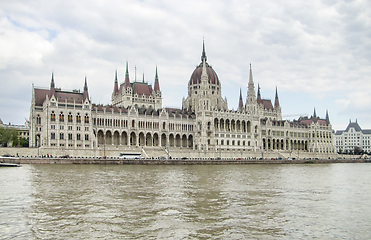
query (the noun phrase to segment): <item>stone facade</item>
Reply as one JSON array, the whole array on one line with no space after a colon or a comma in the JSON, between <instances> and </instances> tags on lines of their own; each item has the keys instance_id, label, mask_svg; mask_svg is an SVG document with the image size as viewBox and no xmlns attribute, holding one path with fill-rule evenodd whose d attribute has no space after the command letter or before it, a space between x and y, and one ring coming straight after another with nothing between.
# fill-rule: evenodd
<instances>
[{"instance_id":1,"label":"stone facade","mask_svg":"<svg viewBox=\"0 0 371 240\"><path fill-rule=\"evenodd\" d=\"M337 152L348 153L352 151L353 153L355 147L358 147L366 152L370 153L371 151L371 129L363 129L361 128L356 119L355 123L350 121L346 129L344 130L340 130L336 131L335 136L336 143L335 147Z\"/></svg>"},{"instance_id":2,"label":"stone facade","mask_svg":"<svg viewBox=\"0 0 371 240\"><path fill-rule=\"evenodd\" d=\"M144 156L155 157L166 155L196 157L212 157L261 156L292 157L325 155L335 155L332 128L326 113L326 119L320 119L316 115L292 121L282 119L277 89L274 104L269 100L261 98L259 85L256 97L251 65L245 104L243 103L241 89L238 110L229 110L227 100L221 97L221 82L213 68L208 64L204 44L200 62L192 74L188 84L188 96L182 99L182 108L162 108L162 96L156 67L154 87L144 82L130 82L127 62L126 67L125 81L119 85L116 71L112 96L112 105L96 105L90 101L86 78L83 92L77 91L68 92L55 88L53 74L50 89L34 88L30 114L30 146L55 151L86 152L90 150L92 155L104 155L110 152L114 155L121 151L142 151Z\"/></svg>"}]
</instances>

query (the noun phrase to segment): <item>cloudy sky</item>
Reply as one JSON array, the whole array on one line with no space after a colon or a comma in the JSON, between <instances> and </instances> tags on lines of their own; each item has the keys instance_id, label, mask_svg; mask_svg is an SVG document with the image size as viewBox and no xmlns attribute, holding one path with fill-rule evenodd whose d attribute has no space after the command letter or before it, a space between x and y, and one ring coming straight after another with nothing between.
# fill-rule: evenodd
<instances>
[{"instance_id":1,"label":"cloudy sky","mask_svg":"<svg viewBox=\"0 0 371 240\"><path fill-rule=\"evenodd\" d=\"M80 1L15 0L0 2L0 118L5 123L22 124L29 115L32 86L49 88L52 71L54 72L55 84L63 90L83 89L85 75L88 80L89 94L94 103L110 104L115 72L117 68L119 81L124 82L126 61L128 61L131 81L142 80L144 74L145 82L153 83L157 64L161 91L163 95L163 107L181 107L182 98L187 95L187 83L194 69L201 62L202 42L204 38L208 63L213 66L222 84L222 95L227 98L230 109L237 109L240 87L245 100L247 91L249 64L252 64L255 85L260 84L262 97L274 100L275 90L277 86L284 119L297 118L301 115L312 115L314 108L320 117L324 117L327 108L334 130L344 129L351 120L357 119L362 128L371 128L371 0L323 0L301 1L289 0L277 1L273 0L191 1L154 0Z\"/></svg>"}]
</instances>

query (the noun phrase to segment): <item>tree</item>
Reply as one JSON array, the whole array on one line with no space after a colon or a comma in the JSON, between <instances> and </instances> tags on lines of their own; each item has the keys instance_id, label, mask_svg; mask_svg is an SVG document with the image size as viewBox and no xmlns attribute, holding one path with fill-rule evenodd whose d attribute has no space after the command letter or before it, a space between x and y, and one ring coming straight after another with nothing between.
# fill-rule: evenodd
<instances>
[{"instance_id":1,"label":"tree","mask_svg":"<svg viewBox=\"0 0 371 240\"><path fill-rule=\"evenodd\" d=\"M17 146L18 144L18 133L16 129L14 128L8 128L0 127L0 145L4 147L7 147L9 143L12 143L13 146Z\"/></svg>"},{"instance_id":2,"label":"tree","mask_svg":"<svg viewBox=\"0 0 371 240\"><path fill-rule=\"evenodd\" d=\"M363 151L360 147L356 146L354 148L354 154L357 155L362 154Z\"/></svg>"}]
</instances>

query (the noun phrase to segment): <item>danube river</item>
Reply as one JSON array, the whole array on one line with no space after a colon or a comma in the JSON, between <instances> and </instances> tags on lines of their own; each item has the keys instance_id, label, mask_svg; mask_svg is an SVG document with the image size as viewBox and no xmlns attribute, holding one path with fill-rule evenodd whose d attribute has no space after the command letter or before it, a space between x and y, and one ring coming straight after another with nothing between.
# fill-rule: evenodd
<instances>
[{"instance_id":1,"label":"danube river","mask_svg":"<svg viewBox=\"0 0 371 240\"><path fill-rule=\"evenodd\" d=\"M0 239L204 239L307 239L311 238L324 239L371 239L371 163L341 163L339 164L300 164L296 165L280 164L216 165L157 165L153 166L143 165L23 165L17 168L0 168Z\"/></svg>"}]
</instances>

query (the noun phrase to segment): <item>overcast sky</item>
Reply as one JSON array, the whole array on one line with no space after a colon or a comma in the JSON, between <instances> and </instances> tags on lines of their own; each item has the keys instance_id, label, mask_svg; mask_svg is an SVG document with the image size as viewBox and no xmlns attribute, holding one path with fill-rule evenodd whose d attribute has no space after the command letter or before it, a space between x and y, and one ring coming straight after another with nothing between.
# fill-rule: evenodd
<instances>
[{"instance_id":1,"label":"overcast sky","mask_svg":"<svg viewBox=\"0 0 371 240\"><path fill-rule=\"evenodd\" d=\"M234 1L130 1L90 1L49 1L45 0L21 1L0 1L0 118L4 123L23 124L29 117L32 86L49 88L52 71L54 72L55 84L63 90L83 89L85 75L88 81L89 94L93 103L110 104L116 68L120 83L124 82L126 61L128 61L130 80L142 80L143 74L146 82L153 83L157 64L164 107L181 107L182 98L187 96L187 87L190 76L201 60L202 42L204 37L208 63L213 66L222 84L222 95L227 98L230 109L237 109L240 87L245 101L246 97L250 62L252 66L255 88L260 84L262 97L274 100L276 86L284 119L298 118L302 114L312 115L315 107L317 115L324 118L327 108L334 130L345 129L351 119L357 119L362 128L371 128L371 0L345 1L336 0L288 1L263 0L257 1L238 0Z\"/></svg>"}]
</instances>

